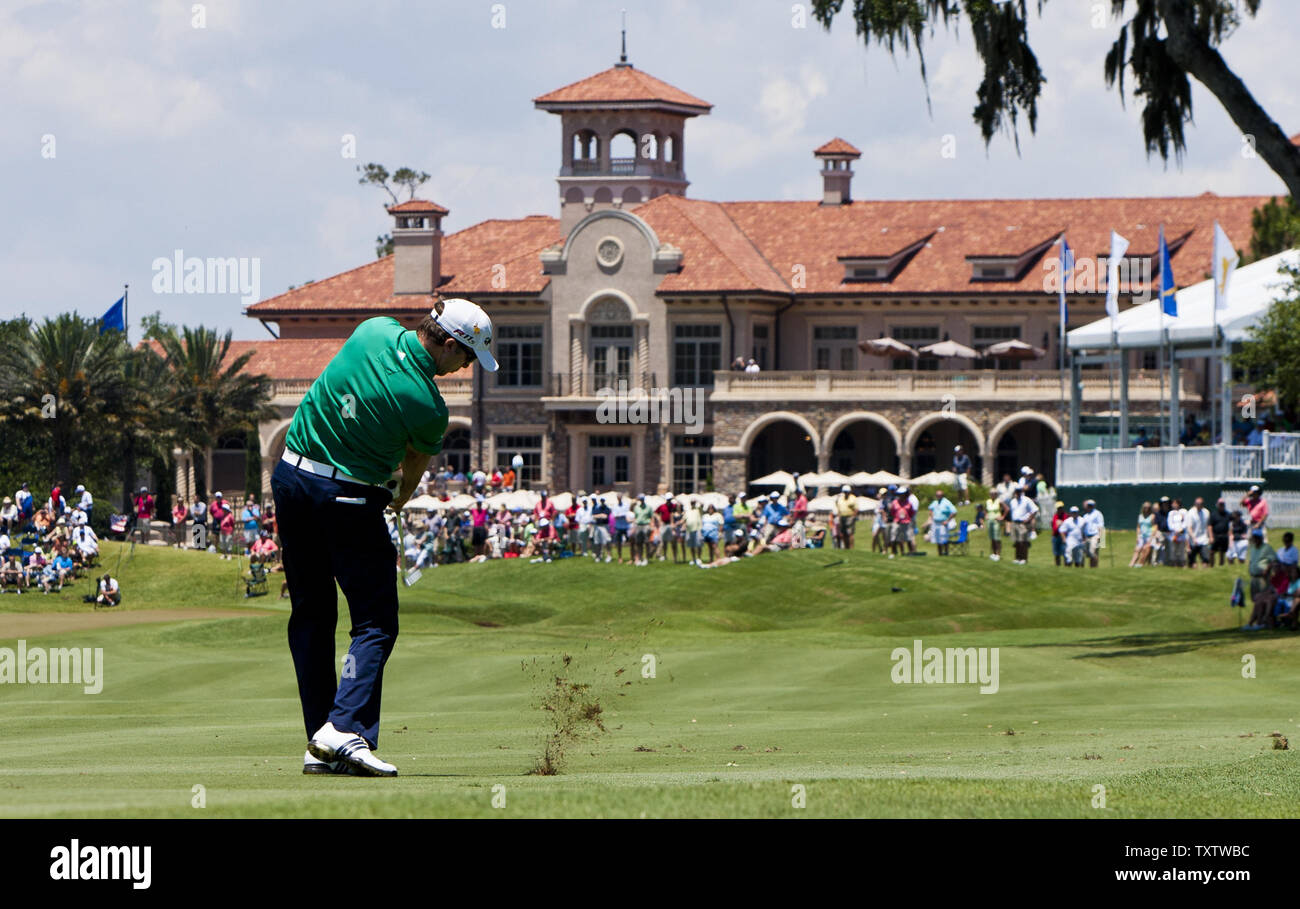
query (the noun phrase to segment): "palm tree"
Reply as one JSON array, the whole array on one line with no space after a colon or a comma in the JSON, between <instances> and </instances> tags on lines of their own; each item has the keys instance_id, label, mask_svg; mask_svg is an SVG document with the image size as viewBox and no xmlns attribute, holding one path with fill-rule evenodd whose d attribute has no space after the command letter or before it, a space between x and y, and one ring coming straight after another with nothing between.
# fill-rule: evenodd
<instances>
[{"instance_id":1,"label":"palm tree","mask_svg":"<svg viewBox=\"0 0 1300 909\"><path fill-rule=\"evenodd\" d=\"M124 363L125 382L118 400L114 401L115 426L120 442L120 462L123 500L128 507L134 493L140 459L151 462L156 458L167 459L174 447L181 443L178 428L183 410L181 403L183 392L174 386L172 375L164 358L149 346L142 346L130 352Z\"/></svg>"},{"instance_id":2,"label":"palm tree","mask_svg":"<svg viewBox=\"0 0 1300 909\"><path fill-rule=\"evenodd\" d=\"M90 445L99 445L112 419L112 403L120 394L124 381L124 361L127 351L121 332L101 332L98 320L83 318L74 313L64 313L25 330L6 331L6 342L0 348L0 420L49 437L53 454L55 475L49 479L64 481L72 479L74 453L80 461L89 460Z\"/></svg>"},{"instance_id":3,"label":"palm tree","mask_svg":"<svg viewBox=\"0 0 1300 909\"><path fill-rule=\"evenodd\" d=\"M215 445L219 434L232 430L255 430L259 422L277 415L270 403L272 381L268 376L243 372L252 355L251 351L236 357L229 356L233 333L219 336L216 330L200 326L193 328L156 325L148 335L160 345L175 393L177 409L176 436L181 446L187 448L193 456L196 495L206 496L205 452Z\"/></svg>"}]
</instances>

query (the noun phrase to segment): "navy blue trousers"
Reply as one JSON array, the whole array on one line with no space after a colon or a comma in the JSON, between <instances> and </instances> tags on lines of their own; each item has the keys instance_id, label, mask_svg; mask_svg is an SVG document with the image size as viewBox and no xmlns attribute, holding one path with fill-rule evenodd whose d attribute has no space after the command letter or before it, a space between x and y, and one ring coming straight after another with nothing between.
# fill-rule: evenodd
<instances>
[{"instance_id":1,"label":"navy blue trousers","mask_svg":"<svg viewBox=\"0 0 1300 909\"><path fill-rule=\"evenodd\" d=\"M271 484L283 547L283 563L291 601L288 640L295 667L306 732L309 737L328 721L339 731L359 734L373 749L378 747L383 671L398 634L397 555L382 514L393 497L389 490L315 476L280 460L274 471ZM335 638L338 616L336 581L347 601L351 619L349 656L342 662L342 679L336 680Z\"/></svg>"}]
</instances>

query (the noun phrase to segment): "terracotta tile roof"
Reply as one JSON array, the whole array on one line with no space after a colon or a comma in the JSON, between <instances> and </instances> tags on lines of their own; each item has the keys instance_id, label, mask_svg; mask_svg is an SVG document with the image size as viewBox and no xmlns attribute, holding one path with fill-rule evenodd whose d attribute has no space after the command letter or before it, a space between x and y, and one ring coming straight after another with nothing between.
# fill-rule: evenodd
<instances>
[{"instance_id":1,"label":"terracotta tile roof","mask_svg":"<svg viewBox=\"0 0 1300 909\"><path fill-rule=\"evenodd\" d=\"M488 220L442 238L442 267L444 283L437 288L440 296L517 293L541 293L549 280L542 272L538 253L562 240L557 219L541 216L531 216L518 220ZM254 317L273 318L272 313L323 311L351 311L398 312L429 308L426 296L393 296L393 259L389 255L325 279L308 284L248 306L245 312ZM494 264L504 264L503 286L493 286Z\"/></svg>"},{"instance_id":2,"label":"terracotta tile roof","mask_svg":"<svg viewBox=\"0 0 1300 909\"><path fill-rule=\"evenodd\" d=\"M1105 256L1112 227L1130 240L1130 256L1154 255L1160 221L1165 222L1173 271L1180 287L1205 279L1212 246L1212 223L1217 218L1238 247L1245 248L1251 235L1250 215L1267 197L1224 197L1208 193L1193 197L1133 198L873 201L831 207L812 201L711 202L664 194L634 209L662 240L683 250L682 268L663 277L658 292L668 294L746 291L807 295L859 294L886 295L964 294L974 296L1044 293L1044 261L1055 254L1054 239L1063 232L1078 258ZM557 219L536 215L517 220L489 220L444 238L442 296L539 295L550 280L542 271L538 254L563 240ZM300 312L408 313L428 308L427 297L393 297L391 256L249 306L248 315L274 319L277 314ZM925 242L886 282L845 282L845 258L891 256L925 238ZM970 256L1026 257L1027 266L1008 280L974 280ZM802 275L803 287L791 285L795 275Z\"/></svg>"},{"instance_id":3,"label":"terracotta tile roof","mask_svg":"<svg viewBox=\"0 0 1300 909\"><path fill-rule=\"evenodd\" d=\"M244 368L244 372L250 374L265 374L274 379L297 379L312 378L320 374L347 338L279 339L268 338L264 340L233 340L227 355L226 364L251 351L253 355ZM164 354L162 348L156 341L149 340L141 343L160 355Z\"/></svg>"},{"instance_id":4,"label":"terracotta tile roof","mask_svg":"<svg viewBox=\"0 0 1300 909\"><path fill-rule=\"evenodd\" d=\"M533 99L535 105L546 110L547 106L617 102L645 104L662 103L697 108L703 113L713 108L710 103L691 95L631 66L616 66Z\"/></svg>"},{"instance_id":5,"label":"terracotta tile roof","mask_svg":"<svg viewBox=\"0 0 1300 909\"><path fill-rule=\"evenodd\" d=\"M856 157L862 156L860 150L841 138L836 137L818 148L814 151L814 155L846 155Z\"/></svg>"},{"instance_id":6,"label":"terracotta tile roof","mask_svg":"<svg viewBox=\"0 0 1300 909\"><path fill-rule=\"evenodd\" d=\"M443 215L449 214L449 210L437 204L427 200L413 199L386 208L391 213L435 213Z\"/></svg>"},{"instance_id":7,"label":"terracotta tile roof","mask_svg":"<svg viewBox=\"0 0 1300 909\"><path fill-rule=\"evenodd\" d=\"M1192 197L1150 198L892 201L860 202L842 206L823 206L816 202L738 202L718 203L782 278L794 275L794 266L803 265L806 281L802 294L862 293L911 295L948 293L973 294L1043 293L1044 272L1036 261L1014 281L973 281L968 255L1002 251L1017 255L1063 230L1077 257L1106 255L1112 227L1129 239L1133 256L1154 253L1159 222L1164 221L1171 248L1171 266L1180 287L1203 279L1211 257L1213 221L1217 218L1238 247L1247 247L1251 233L1250 215L1267 197L1223 197L1210 195ZM879 237L882 226L901 235L935 231L929 242L886 284L844 284L845 269L837 257L859 254ZM677 285L682 289L707 289L691 274L694 263L685 256ZM1185 242L1174 250L1174 239L1191 230ZM638 208L639 215L666 196Z\"/></svg>"},{"instance_id":8,"label":"terracotta tile roof","mask_svg":"<svg viewBox=\"0 0 1300 909\"><path fill-rule=\"evenodd\" d=\"M727 214L724 205L666 194L638 207L636 211L655 231L661 242L669 242L683 251L683 266L680 272L667 274L659 286L659 292L701 290L742 290L757 289L789 294L789 287Z\"/></svg>"}]
</instances>

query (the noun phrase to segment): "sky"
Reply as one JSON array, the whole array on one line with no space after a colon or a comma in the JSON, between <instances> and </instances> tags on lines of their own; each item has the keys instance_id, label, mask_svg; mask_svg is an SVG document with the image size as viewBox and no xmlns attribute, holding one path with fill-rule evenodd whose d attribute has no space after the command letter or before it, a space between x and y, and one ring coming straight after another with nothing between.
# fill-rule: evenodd
<instances>
[{"instance_id":1,"label":"sky","mask_svg":"<svg viewBox=\"0 0 1300 909\"><path fill-rule=\"evenodd\" d=\"M431 174L420 193L451 210L442 227L450 233L486 219L558 213L559 117L534 109L531 98L606 69L619 58L620 11L626 9L629 59L635 66L715 105L711 114L688 121L684 146L689 197L715 200L818 199L822 189L812 149L838 135L862 149L852 189L856 199L1053 197L1286 193L1283 184L1250 149L1215 98L1193 81L1193 113L1182 167L1145 155L1138 102L1104 86L1102 61L1119 28L1107 0L1051 0L1030 22L1030 38L1046 77L1036 135L1021 122L1019 154L1009 136L985 146L972 116L981 66L968 30L938 31L928 40L929 106L917 58L862 45L845 11L828 33L792 0L673 0L452 2L223 0L114 3L5 0L0 5L0 162L7 176L0 184L0 316L102 315L129 284L133 338L143 315L158 312L166 322L214 326L244 340L270 337L260 323L242 314L246 304L372 261L376 237L390 229L383 190L357 183L356 166L372 161ZM1300 20L1283 0L1267 0L1221 47L1228 63L1287 135L1300 132L1300 94L1294 91ZM244 288L166 286L157 261L178 256L242 260Z\"/></svg>"}]
</instances>

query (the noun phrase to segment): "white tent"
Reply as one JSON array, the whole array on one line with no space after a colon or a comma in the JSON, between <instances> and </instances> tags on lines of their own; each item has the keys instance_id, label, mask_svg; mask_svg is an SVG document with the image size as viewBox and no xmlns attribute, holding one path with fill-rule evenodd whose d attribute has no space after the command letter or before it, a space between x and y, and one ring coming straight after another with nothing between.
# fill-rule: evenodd
<instances>
[{"instance_id":1,"label":"white tent","mask_svg":"<svg viewBox=\"0 0 1300 909\"><path fill-rule=\"evenodd\" d=\"M836 496L818 496L808 503L809 510L816 513L820 513L833 511ZM859 513L873 511L879 506L877 500L864 496L857 496L857 508Z\"/></svg>"},{"instance_id":2,"label":"white tent","mask_svg":"<svg viewBox=\"0 0 1300 909\"><path fill-rule=\"evenodd\" d=\"M1293 249L1236 269L1231 279L1228 306L1217 313L1217 323L1228 341L1240 341L1248 338L1248 328L1258 322L1290 280L1280 269L1284 264L1300 268L1300 250ZM1179 316L1163 318L1169 342L1178 346L1213 342L1213 328L1215 321L1213 280L1207 279L1179 290L1175 293ZM1122 311L1116 321L1115 343L1121 348L1152 348L1160 346L1160 301L1153 296L1152 300ZM1067 345L1070 350L1105 349L1112 347L1111 320L1107 317L1068 332Z\"/></svg>"},{"instance_id":3,"label":"white tent","mask_svg":"<svg viewBox=\"0 0 1300 909\"><path fill-rule=\"evenodd\" d=\"M805 474L800 478L805 488L810 489L817 487L832 487L838 488L845 484L853 484L848 476L833 470L828 470L824 472Z\"/></svg>"},{"instance_id":4,"label":"white tent","mask_svg":"<svg viewBox=\"0 0 1300 909\"><path fill-rule=\"evenodd\" d=\"M951 471L934 471L914 478L907 482L913 485L922 486L951 486L955 484L957 479L956 474Z\"/></svg>"},{"instance_id":5,"label":"white tent","mask_svg":"<svg viewBox=\"0 0 1300 909\"><path fill-rule=\"evenodd\" d=\"M902 482L902 477L882 470L872 473L862 471L852 474L849 478L852 485L859 486L879 487Z\"/></svg>"}]
</instances>

